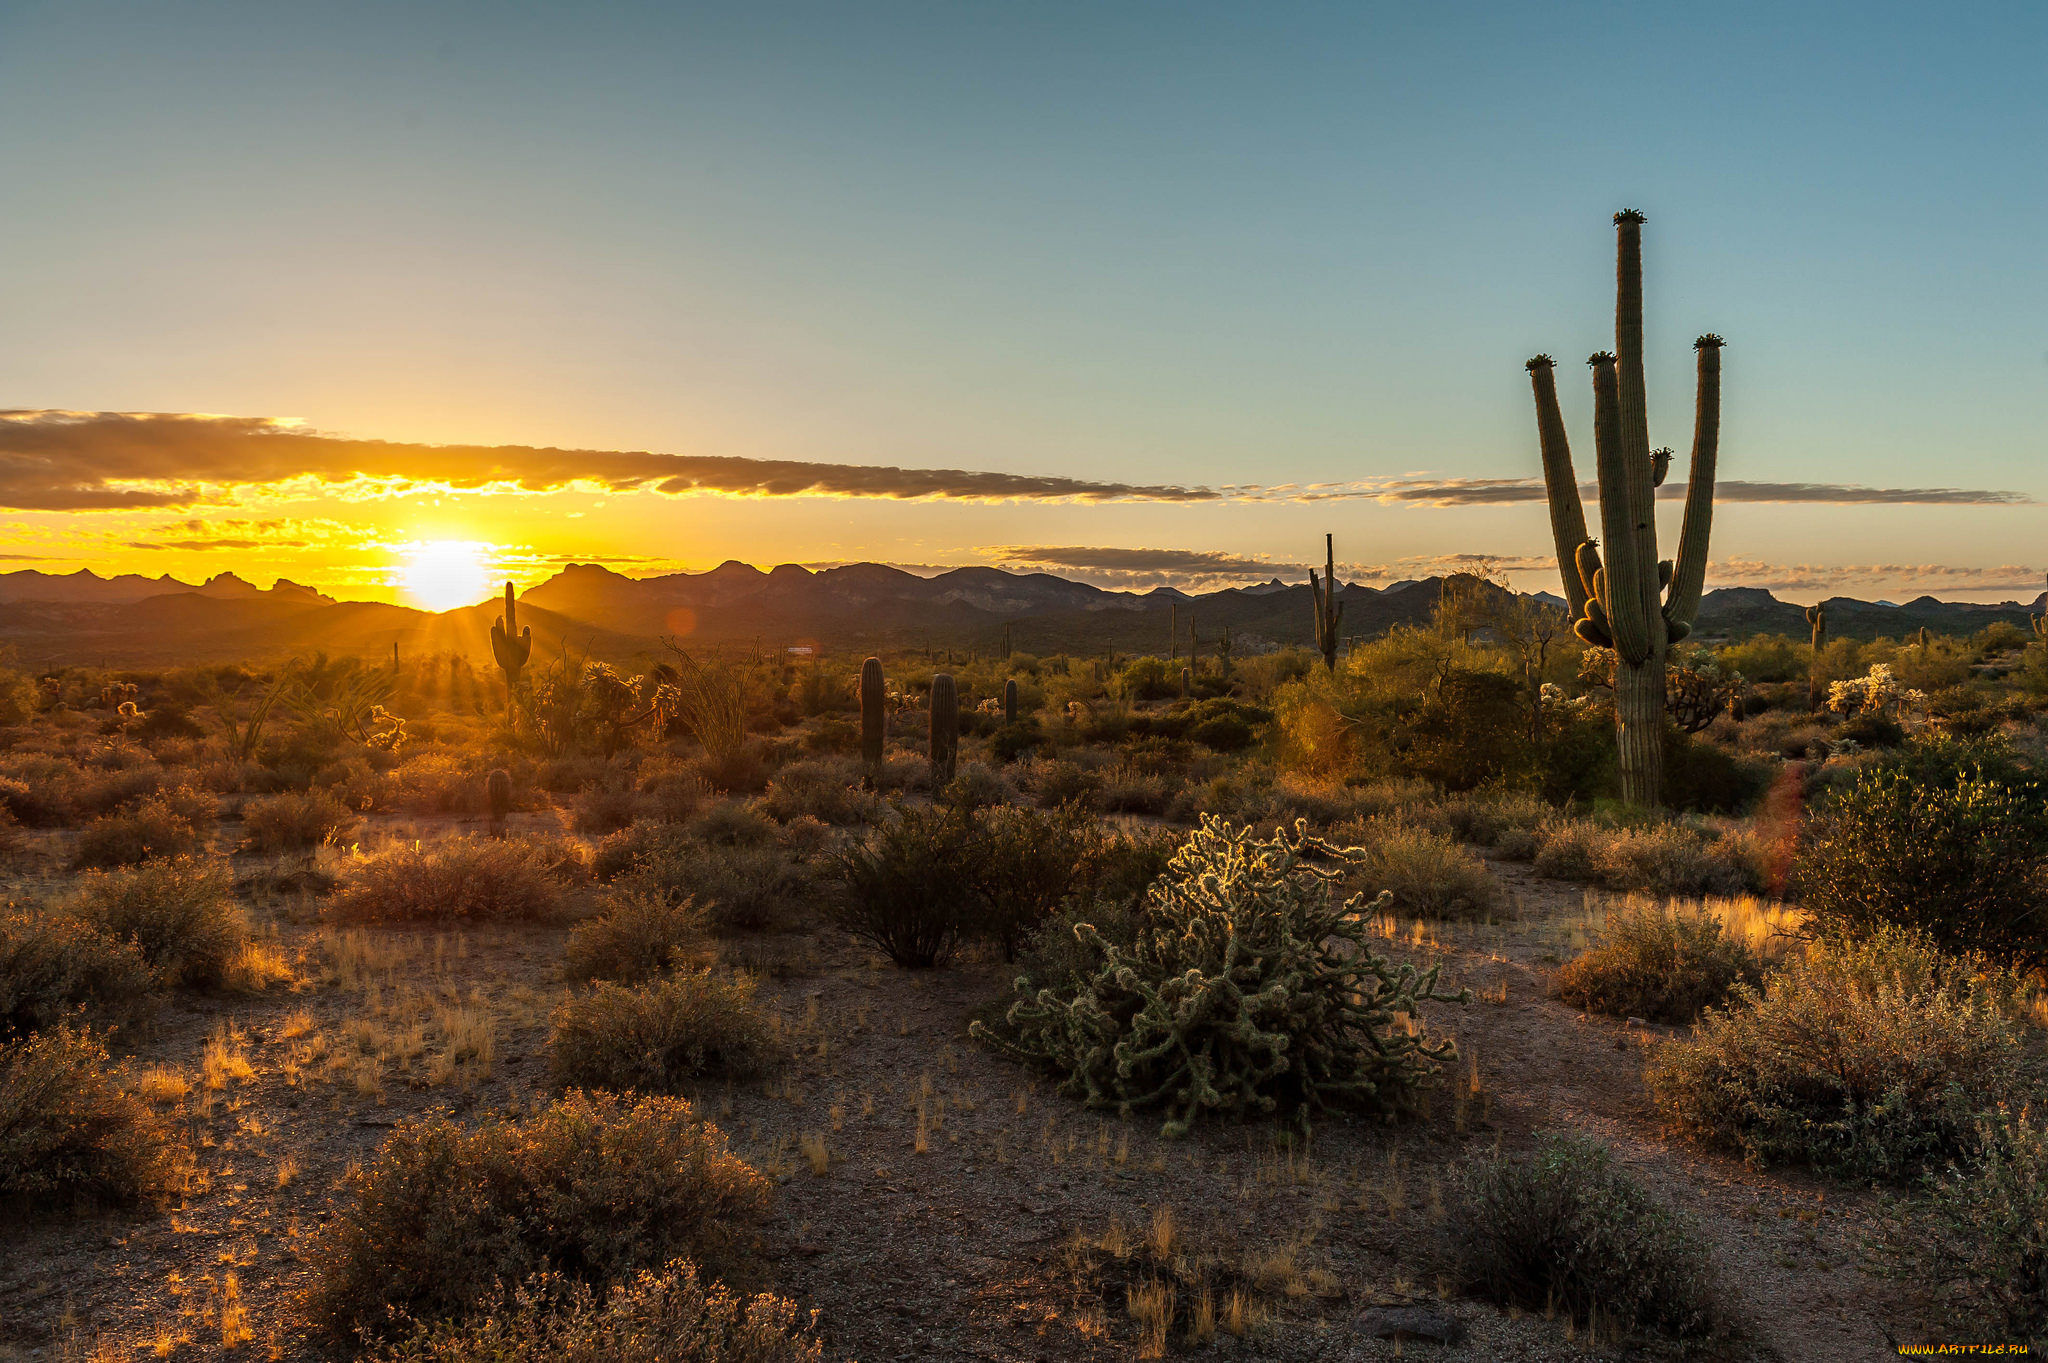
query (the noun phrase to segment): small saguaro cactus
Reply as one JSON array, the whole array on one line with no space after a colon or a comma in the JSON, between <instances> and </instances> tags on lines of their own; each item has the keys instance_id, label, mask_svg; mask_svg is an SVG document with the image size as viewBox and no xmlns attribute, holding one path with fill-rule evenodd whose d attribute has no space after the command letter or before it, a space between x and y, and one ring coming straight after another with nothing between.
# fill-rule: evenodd
<instances>
[{"instance_id":1,"label":"small saguaro cactus","mask_svg":"<svg viewBox=\"0 0 2048 1363\"><path fill-rule=\"evenodd\" d=\"M1169 662L1176 659L1178 648L1178 609L1177 602L1169 602L1170 617L1169 622L1169 647L1167 657Z\"/></svg>"},{"instance_id":2,"label":"small saguaro cactus","mask_svg":"<svg viewBox=\"0 0 2048 1363\"><path fill-rule=\"evenodd\" d=\"M1190 697L1193 687L1192 670L1184 666L1180 673L1180 690L1183 698Z\"/></svg>"},{"instance_id":3,"label":"small saguaro cactus","mask_svg":"<svg viewBox=\"0 0 2048 1363\"><path fill-rule=\"evenodd\" d=\"M1927 626L1923 626L1918 630L1917 641L1924 661L1931 649L1931 633Z\"/></svg>"},{"instance_id":4,"label":"small saguaro cactus","mask_svg":"<svg viewBox=\"0 0 2048 1363\"><path fill-rule=\"evenodd\" d=\"M492 626L491 643L494 656L506 678L509 710L512 692L516 690L520 675L531 654L532 640L531 626L520 628L517 621L514 584L507 580L504 595L504 612Z\"/></svg>"},{"instance_id":5,"label":"small saguaro cactus","mask_svg":"<svg viewBox=\"0 0 2048 1363\"><path fill-rule=\"evenodd\" d=\"M883 757L885 732L885 685L882 664L878 657L870 656L862 665L859 682L859 700L861 716L861 753L863 763L871 768L879 766Z\"/></svg>"},{"instance_id":6,"label":"small saguaro cactus","mask_svg":"<svg viewBox=\"0 0 2048 1363\"><path fill-rule=\"evenodd\" d=\"M1658 561L1653 496L1669 467L1671 451L1650 448L1643 361L1641 213L1617 212L1616 351L1593 354L1594 434L1605 564L1596 541L1589 537L1555 388L1553 359L1543 354L1529 360L1553 539L1575 632L1586 642L1614 649L1617 729L1623 799L1648 808L1658 805L1662 781L1665 663L1668 647L1691 634L1703 588L1711 524L1719 423L1721 338L1710 333L1696 340L1697 384L1694 445L1677 558Z\"/></svg>"},{"instance_id":7,"label":"small saguaro cactus","mask_svg":"<svg viewBox=\"0 0 2048 1363\"><path fill-rule=\"evenodd\" d=\"M1818 603L1806 610L1806 617L1811 627L1811 655L1809 671L1809 709L1816 711L1820 708L1820 669L1821 657L1827 642L1826 612L1824 603Z\"/></svg>"},{"instance_id":8,"label":"small saguaro cactus","mask_svg":"<svg viewBox=\"0 0 2048 1363\"><path fill-rule=\"evenodd\" d=\"M937 673L932 679L929 716L929 756L934 784L942 787L954 778L957 760L958 730L958 701L954 677L948 673Z\"/></svg>"},{"instance_id":9,"label":"small saguaro cactus","mask_svg":"<svg viewBox=\"0 0 2048 1363\"><path fill-rule=\"evenodd\" d=\"M502 838L505 834L506 821L512 806L512 787L510 775L503 769L494 769L486 776L486 800L490 822L491 836Z\"/></svg>"},{"instance_id":10,"label":"small saguaro cactus","mask_svg":"<svg viewBox=\"0 0 2048 1363\"><path fill-rule=\"evenodd\" d=\"M1315 570L1310 568L1316 646L1324 657L1327 669L1334 672L1343 604L1337 597L1337 585L1335 580L1333 534L1326 533L1326 566L1323 580L1319 585Z\"/></svg>"},{"instance_id":11,"label":"small saguaro cactus","mask_svg":"<svg viewBox=\"0 0 2048 1363\"><path fill-rule=\"evenodd\" d=\"M1014 726L1019 720L1019 688L1015 677L1005 680L1002 701L1004 724Z\"/></svg>"}]
</instances>

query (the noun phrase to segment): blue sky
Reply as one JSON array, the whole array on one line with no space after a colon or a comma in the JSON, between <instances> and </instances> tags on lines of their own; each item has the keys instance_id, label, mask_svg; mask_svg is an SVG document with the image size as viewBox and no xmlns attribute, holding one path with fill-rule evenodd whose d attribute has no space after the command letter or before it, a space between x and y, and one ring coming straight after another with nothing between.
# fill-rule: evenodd
<instances>
[{"instance_id":1,"label":"blue sky","mask_svg":"<svg viewBox=\"0 0 2048 1363\"><path fill-rule=\"evenodd\" d=\"M1582 356L1611 342L1613 209L1645 209L1653 436L1685 449L1691 428L1691 338L1710 329L1728 337L1723 475L1735 480L2012 492L2048 501L2042 443L2047 404L2048 8L2034 6L582 5L128 5L0 3L0 407L295 417L319 431L402 442L544 445L1220 487L1530 476L1538 466L1523 359L1555 352L1583 471L1592 467ZM166 527L228 518L276 525L253 570L375 589L401 544L452 538L502 545L525 573L564 555L659 565L789 561L1022 562L1049 548L1200 550L1292 571L1331 529L1359 574L1399 575L1453 554L1493 554L1542 582L1542 506L1402 506L1375 500L926 500L560 489L520 497L300 486L276 479L212 486L189 508L0 512L24 553L188 575L207 561ZM2047 561L2040 506L1820 501L1722 507L1715 577L1813 595L2032 596Z\"/></svg>"}]
</instances>

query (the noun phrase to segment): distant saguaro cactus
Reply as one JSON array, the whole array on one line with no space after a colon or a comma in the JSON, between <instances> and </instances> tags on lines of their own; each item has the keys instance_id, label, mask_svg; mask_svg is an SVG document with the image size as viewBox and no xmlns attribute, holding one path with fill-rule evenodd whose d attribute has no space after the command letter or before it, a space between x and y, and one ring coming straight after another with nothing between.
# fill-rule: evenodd
<instances>
[{"instance_id":1,"label":"distant saguaro cactus","mask_svg":"<svg viewBox=\"0 0 2048 1363\"><path fill-rule=\"evenodd\" d=\"M531 626L520 629L517 620L514 584L507 580L504 593L504 611L491 628L491 642L493 654L506 679L508 713L522 672L530 657L532 644Z\"/></svg>"},{"instance_id":2,"label":"distant saguaro cactus","mask_svg":"<svg viewBox=\"0 0 2048 1363\"><path fill-rule=\"evenodd\" d=\"M1180 672L1180 688L1182 697L1185 698L1191 695L1193 683L1191 669L1184 666Z\"/></svg>"},{"instance_id":3,"label":"distant saguaro cactus","mask_svg":"<svg viewBox=\"0 0 2048 1363\"><path fill-rule=\"evenodd\" d=\"M1002 701L1005 725L1016 725L1019 717L1019 687L1015 678L1009 678L1004 685Z\"/></svg>"},{"instance_id":4,"label":"distant saguaro cactus","mask_svg":"<svg viewBox=\"0 0 2048 1363\"><path fill-rule=\"evenodd\" d=\"M934 783L941 786L950 782L954 777L957 761L958 729L958 707L957 692L953 676L948 673L938 673L932 678L929 719L929 757Z\"/></svg>"},{"instance_id":5,"label":"distant saguaro cactus","mask_svg":"<svg viewBox=\"0 0 2048 1363\"><path fill-rule=\"evenodd\" d=\"M1616 354L1603 351L1592 356L1597 477L1607 562L1589 537L1555 389L1553 359L1543 354L1529 360L1554 543L1575 631L1585 642L1614 649L1617 728L1623 798L1644 807L1655 807L1661 795L1666 652L1691 633L1704 587L1718 447L1721 338L1710 333L1696 340L1697 382L1694 446L1677 559L1658 561L1653 499L1671 454L1650 449L1643 362L1641 213L1617 212Z\"/></svg>"},{"instance_id":6,"label":"distant saguaro cactus","mask_svg":"<svg viewBox=\"0 0 2048 1363\"><path fill-rule=\"evenodd\" d=\"M878 657L870 656L862 665L859 684L859 699L861 715L861 753L863 763L872 768L879 766L883 757L885 734L885 682L882 664Z\"/></svg>"},{"instance_id":7,"label":"distant saguaro cactus","mask_svg":"<svg viewBox=\"0 0 2048 1363\"><path fill-rule=\"evenodd\" d=\"M502 838L505 834L506 821L512 806L512 784L508 772L502 769L494 769L486 776L486 800L490 821L491 836Z\"/></svg>"},{"instance_id":8,"label":"distant saguaro cactus","mask_svg":"<svg viewBox=\"0 0 2048 1363\"><path fill-rule=\"evenodd\" d=\"M1326 533L1326 564L1324 578L1320 586L1313 566L1309 570L1311 581L1315 639L1318 650L1323 654L1327 669L1334 672L1343 604L1337 597L1337 585L1335 580L1333 534Z\"/></svg>"},{"instance_id":9,"label":"distant saguaro cactus","mask_svg":"<svg viewBox=\"0 0 2048 1363\"><path fill-rule=\"evenodd\" d=\"M1809 673L1809 710L1818 711L1820 707L1820 670L1821 656L1827 641L1826 613L1824 603L1818 603L1806 610L1806 617L1811 627L1811 655Z\"/></svg>"}]
</instances>

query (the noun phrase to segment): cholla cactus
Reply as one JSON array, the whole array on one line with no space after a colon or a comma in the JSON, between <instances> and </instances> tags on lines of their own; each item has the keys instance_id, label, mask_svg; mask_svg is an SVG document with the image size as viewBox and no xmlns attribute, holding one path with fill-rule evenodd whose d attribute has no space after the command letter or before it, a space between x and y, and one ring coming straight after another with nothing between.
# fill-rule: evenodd
<instances>
[{"instance_id":1,"label":"cholla cactus","mask_svg":"<svg viewBox=\"0 0 2048 1363\"><path fill-rule=\"evenodd\" d=\"M1073 931L1097 958L1092 976L1029 993L1023 978L1003 1035L976 1022L972 1034L1023 1061L1045 1066L1065 1076L1061 1091L1099 1109L1165 1108L1164 1135L1183 1136L1205 1112L1239 1114L1284 1111L1306 1127L1310 1113L1333 1104L1391 1112L1405 1106L1455 1052L1453 1041L1433 1042L1410 1022L1424 1000L1466 1002L1470 992L1439 993L1437 970L1394 965L1373 951L1371 918L1387 909L1390 896L1334 902L1330 887L1344 872L1323 862L1350 863L1363 854L1310 836L1305 821L1270 838L1207 815L1148 893L1134 941L1113 943L1085 922Z\"/></svg>"}]
</instances>

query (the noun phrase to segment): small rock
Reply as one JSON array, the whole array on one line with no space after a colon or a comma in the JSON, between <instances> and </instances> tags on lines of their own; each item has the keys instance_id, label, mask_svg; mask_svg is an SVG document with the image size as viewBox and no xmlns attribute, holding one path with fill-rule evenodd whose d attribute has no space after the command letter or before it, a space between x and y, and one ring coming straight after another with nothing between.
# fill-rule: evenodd
<instances>
[{"instance_id":1,"label":"small rock","mask_svg":"<svg viewBox=\"0 0 2048 1363\"><path fill-rule=\"evenodd\" d=\"M1459 1321L1424 1306L1370 1308L1359 1315L1356 1324L1359 1332L1374 1338L1400 1340L1418 1340L1443 1344L1457 1344L1465 1338L1465 1329Z\"/></svg>"}]
</instances>

